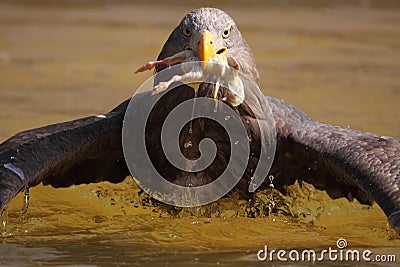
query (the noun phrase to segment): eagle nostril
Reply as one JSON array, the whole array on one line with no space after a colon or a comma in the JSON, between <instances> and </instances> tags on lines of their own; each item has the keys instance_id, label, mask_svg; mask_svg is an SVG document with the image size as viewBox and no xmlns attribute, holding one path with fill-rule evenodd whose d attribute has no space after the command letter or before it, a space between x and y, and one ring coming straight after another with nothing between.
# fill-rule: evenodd
<instances>
[{"instance_id":1,"label":"eagle nostril","mask_svg":"<svg viewBox=\"0 0 400 267\"><path fill-rule=\"evenodd\" d=\"M227 48L225 47L223 47L219 49L216 53L217 54L221 54L227 51Z\"/></svg>"},{"instance_id":2,"label":"eagle nostril","mask_svg":"<svg viewBox=\"0 0 400 267\"><path fill-rule=\"evenodd\" d=\"M187 47L186 45L185 50L194 51L192 47L188 46Z\"/></svg>"}]
</instances>

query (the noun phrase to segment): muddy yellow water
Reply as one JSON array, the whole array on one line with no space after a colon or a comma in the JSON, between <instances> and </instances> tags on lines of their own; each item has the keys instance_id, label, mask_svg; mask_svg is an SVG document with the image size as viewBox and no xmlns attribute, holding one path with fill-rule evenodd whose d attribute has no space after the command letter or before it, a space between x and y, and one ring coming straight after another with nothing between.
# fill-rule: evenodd
<instances>
[{"instance_id":1,"label":"muddy yellow water","mask_svg":"<svg viewBox=\"0 0 400 267\"><path fill-rule=\"evenodd\" d=\"M294 104L316 119L324 122L385 135L400 137L399 103L400 99L400 6L394 1L314 2L309 3L286 1L262 4L257 1L246 5L240 2L199 2L195 4L137 3L78 1L59 2L1 1L0 6L0 142L19 131L48 124L105 112L132 95L138 87L151 73L133 75L132 71L143 63L156 57L165 39L184 14L195 7L210 5L225 9L233 16L254 52L262 79L263 92ZM256 252L266 245L272 249L317 249L336 248L338 238L346 238L349 248L370 249L376 254L394 254L400 262L400 241L387 227L387 220L377 205L370 207L343 199L333 200L309 186L292 188L290 196L282 196L275 192L266 192L259 197L267 206L273 194L276 205L271 215L248 218L251 207L241 201L226 199L207 207L179 211L151 203L148 198L139 192L131 178L120 184L101 183L60 189L38 186L30 190L30 204L26 218L21 220L22 194L8 206L8 225L2 229L3 237L0 246L0 264L7 266L51 265L130 266L180 266L197 265L248 266L267 263L257 261Z\"/></svg>"}]
</instances>

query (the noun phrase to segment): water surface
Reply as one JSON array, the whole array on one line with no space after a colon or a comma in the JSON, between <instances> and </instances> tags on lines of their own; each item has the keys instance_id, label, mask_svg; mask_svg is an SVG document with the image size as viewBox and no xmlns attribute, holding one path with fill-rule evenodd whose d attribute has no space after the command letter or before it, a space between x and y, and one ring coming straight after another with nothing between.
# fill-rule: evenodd
<instances>
[{"instance_id":1,"label":"water surface","mask_svg":"<svg viewBox=\"0 0 400 267\"><path fill-rule=\"evenodd\" d=\"M194 263L205 266L224 265L249 266L258 264L255 252L267 245L271 248L294 248L323 249L335 245L338 238L345 238L351 248L369 248L376 253L399 255L400 240L387 230L387 220L377 205L369 207L342 199L330 200L326 195L311 188L293 188L292 196L277 202L282 210L290 211L293 216L277 214L268 217L248 218L236 214L238 205L226 199L207 210L186 210L173 216L164 208L141 202L144 198L130 178L123 183L119 184L102 183L61 189L39 186L31 189L28 219L23 223L19 223L22 195L15 199L9 206L9 222L0 247L0 263L5 266L58 265L77 265L102 266L106 265L173 266L186 266ZM187 11L202 5L125 4L97 3L89 1L84 4L35 4L8 1L0 3L0 140L4 140L19 131L89 115L104 113L132 95L138 87L151 73L133 75L132 71L145 62L155 58L170 32ZM262 89L264 93L283 99L299 107L315 119L328 123L400 138L400 118L398 114L400 95L400 17L399 6L392 3L389 7L364 1L353 5L333 3L315 5L303 4L243 5L224 2L218 5L233 16L254 52L262 79Z\"/></svg>"}]
</instances>

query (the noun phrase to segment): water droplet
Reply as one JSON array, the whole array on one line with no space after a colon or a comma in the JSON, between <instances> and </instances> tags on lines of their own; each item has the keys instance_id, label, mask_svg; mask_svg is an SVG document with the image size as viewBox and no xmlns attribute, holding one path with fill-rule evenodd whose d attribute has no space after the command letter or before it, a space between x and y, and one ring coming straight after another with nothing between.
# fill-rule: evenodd
<instances>
[{"instance_id":1,"label":"water droplet","mask_svg":"<svg viewBox=\"0 0 400 267\"><path fill-rule=\"evenodd\" d=\"M274 184L272 183L268 186L272 189L274 188Z\"/></svg>"},{"instance_id":2,"label":"water droplet","mask_svg":"<svg viewBox=\"0 0 400 267\"><path fill-rule=\"evenodd\" d=\"M272 184L273 179L274 181L274 176L273 175L269 175L269 179Z\"/></svg>"},{"instance_id":3,"label":"water droplet","mask_svg":"<svg viewBox=\"0 0 400 267\"><path fill-rule=\"evenodd\" d=\"M268 209L268 216L272 216L271 215L274 209L275 205L273 193L274 185L273 183L274 177L273 175L269 175L270 184L269 185L270 190L269 194Z\"/></svg>"},{"instance_id":4,"label":"water droplet","mask_svg":"<svg viewBox=\"0 0 400 267\"><path fill-rule=\"evenodd\" d=\"M230 118L230 116L228 114L226 117L225 115L225 120L229 120Z\"/></svg>"},{"instance_id":5,"label":"water droplet","mask_svg":"<svg viewBox=\"0 0 400 267\"><path fill-rule=\"evenodd\" d=\"M170 234L170 236L169 234L170 238L173 238L174 239L178 237L174 234Z\"/></svg>"},{"instance_id":6,"label":"water droplet","mask_svg":"<svg viewBox=\"0 0 400 267\"><path fill-rule=\"evenodd\" d=\"M247 136L248 141L251 142L252 142L252 138L249 136Z\"/></svg>"},{"instance_id":7,"label":"water droplet","mask_svg":"<svg viewBox=\"0 0 400 267\"><path fill-rule=\"evenodd\" d=\"M273 201L272 199L270 203L273 208L275 205L274 199Z\"/></svg>"},{"instance_id":8,"label":"water droplet","mask_svg":"<svg viewBox=\"0 0 400 267\"><path fill-rule=\"evenodd\" d=\"M251 122L248 120L246 120L246 123L249 124Z\"/></svg>"},{"instance_id":9,"label":"water droplet","mask_svg":"<svg viewBox=\"0 0 400 267\"><path fill-rule=\"evenodd\" d=\"M8 221L8 213L7 206L4 207L4 208L0 210L0 217L1 221L2 231L3 237L6 233L6 229Z\"/></svg>"},{"instance_id":10,"label":"water droplet","mask_svg":"<svg viewBox=\"0 0 400 267\"><path fill-rule=\"evenodd\" d=\"M257 187L256 181L254 181L255 179L256 178L252 177L249 179L251 180L250 183L250 187L251 187L253 191L255 191Z\"/></svg>"},{"instance_id":11,"label":"water droplet","mask_svg":"<svg viewBox=\"0 0 400 267\"><path fill-rule=\"evenodd\" d=\"M188 149L186 148L191 148L192 146L192 142L191 141L187 141L184 145L184 148Z\"/></svg>"},{"instance_id":12,"label":"water droplet","mask_svg":"<svg viewBox=\"0 0 400 267\"><path fill-rule=\"evenodd\" d=\"M27 215L29 204L29 187L27 186L25 186L23 200L22 208L21 209L20 222L22 223L26 221L27 219Z\"/></svg>"},{"instance_id":13,"label":"water droplet","mask_svg":"<svg viewBox=\"0 0 400 267\"><path fill-rule=\"evenodd\" d=\"M193 130L192 131L192 126L190 126L189 131L188 130L189 134L192 134Z\"/></svg>"},{"instance_id":14,"label":"water droplet","mask_svg":"<svg viewBox=\"0 0 400 267\"><path fill-rule=\"evenodd\" d=\"M234 143L235 145L239 144L239 141L235 141Z\"/></svg>"},{"instance_id":15,"label":"water droplet","mask_svg":"<svg viewBox=\"0 0 400 267\"><path fill-rule=\"evenodd\" d=\"M11 160L15 160L16 158L13 156L10 157Z\"/></svg>"},{"instance_id":16,"label":"water droplet","mask_svg":"<svg viewBox=\"0 0 400 267\"><path fill-rule=\"evenodd\" d=\"M272 189L271 190L274 188L273 179L274 181L274 176L273 175L269 175L270 185L268 186Z\"/></svg>"}]
</instances>

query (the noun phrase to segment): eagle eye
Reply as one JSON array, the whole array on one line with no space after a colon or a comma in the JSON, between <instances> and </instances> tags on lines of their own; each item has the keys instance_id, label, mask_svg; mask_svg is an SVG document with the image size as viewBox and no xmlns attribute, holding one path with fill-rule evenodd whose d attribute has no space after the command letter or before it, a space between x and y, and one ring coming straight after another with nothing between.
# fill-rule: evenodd
<instances>
[{"instance_id":1,"label":"eagle eye","mask_svg":"<svg viewBox=\"0 0 400 267\"><path fill-rule=\"evenodd\" d=\"M231 26L223 32L222 36L224 39L228 38L231 34L232 26Z\"/></svg>"},{"instance_id":2,"label":"eagle eye","mask_svg":"<svg viewBox=\"0 0 400 267\"><path fill-rule=\"evenodd\" d=\"M191 29L188 28L184 26L182 27L182 31L184 35L184 36L189 37L190 37L192 33Z\"/></svg>"}]
</instances>

